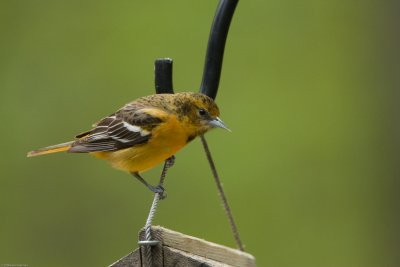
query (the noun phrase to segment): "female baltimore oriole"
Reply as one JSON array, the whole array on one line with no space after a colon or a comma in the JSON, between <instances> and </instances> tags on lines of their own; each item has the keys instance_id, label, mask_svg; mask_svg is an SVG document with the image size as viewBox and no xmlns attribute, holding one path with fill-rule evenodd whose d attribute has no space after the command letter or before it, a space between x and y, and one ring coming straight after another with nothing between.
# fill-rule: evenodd
<instances>
[{"instance_id":1,"label":"female baltimore oriole","mask_svg":"<svg viewBox=\"0 0 400 267\"><path fill-rule=\"evenodd\" d=\"M147 183L139 174L170 158L178 151L197 136L205 133L211 129L217 127L229 130L219 118L219 110L214 100L207 96L199 93L188 93L164 94L158 94L142 97L128 104L109 116L104 118L95 124L92 129L76 136L76 140L43 148L29 152L27 156L29 157L65 151L73 153L88 153L96 157L107 160L115 168L126 171L132 174L154 192L162 193L162 187L154 187Z\"/></svg>"}]
</instances>

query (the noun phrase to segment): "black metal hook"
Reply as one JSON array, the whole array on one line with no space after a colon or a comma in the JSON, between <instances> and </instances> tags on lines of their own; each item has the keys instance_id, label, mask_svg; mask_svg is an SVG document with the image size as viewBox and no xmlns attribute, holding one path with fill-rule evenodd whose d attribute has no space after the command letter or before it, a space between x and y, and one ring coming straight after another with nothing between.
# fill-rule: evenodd
<instances>
[{"instance_id":1,"label":"black metal hook","mask_svg":"<svg viewBox=\"0 0 400 267\"><path fill-rule=\"evenodd\" d=\"M215 99L217 94L222 67L223 57L225 45L230 24L236 7L239 0L221 0L218 5L212 26L210 32L204 67L202 82L200 88L200 92L214 99ZM155 62L155 85L157 93L173 93L172 74L172 59L167 58L165 59L157 59Z\"/></svg>"}]
</instances>

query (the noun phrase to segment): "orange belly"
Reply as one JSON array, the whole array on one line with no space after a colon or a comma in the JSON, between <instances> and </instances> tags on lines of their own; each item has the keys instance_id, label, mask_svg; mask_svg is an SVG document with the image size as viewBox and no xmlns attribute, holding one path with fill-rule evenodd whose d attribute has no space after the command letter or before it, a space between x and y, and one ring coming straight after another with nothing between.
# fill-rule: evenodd
<instances>
[{"instance_id":1,"label":"orange belly","mask_svg":"<svg viewBox=\"0 0 400 267\"><path fill-rule=\"evenodd\" d=\"M107 160L114 167L118 169L130 172L142 172L152 168L161 163L173 155L187 144L188 134L180 125L177 121L168 121L170 122L159 126L152 132L152 136L147 143L128 148L115 151L103 152L91 152L93 156Z\"/></svg>"}]
</instances>

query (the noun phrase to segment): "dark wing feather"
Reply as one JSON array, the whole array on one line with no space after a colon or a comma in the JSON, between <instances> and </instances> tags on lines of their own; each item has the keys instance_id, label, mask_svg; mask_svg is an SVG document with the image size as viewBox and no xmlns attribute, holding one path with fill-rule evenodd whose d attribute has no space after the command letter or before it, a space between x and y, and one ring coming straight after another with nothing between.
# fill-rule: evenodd
<instances>
[{"instance_id":1,"label":"dark wing feather","mask_svg":"<svg viewBox=\"0 0 400 267\"><path fill-rule=\"evenodd\" d=\"M69 152L79 153L107 151L113 151L126 148L145 143L151 138L151 130L158 126L162 121L161 119L152 116L140 110L140 107L130 104L125 107L114 114L101 120L93 129L87 132L77 135L78 140L70 146Z\"/></svg>"}]
</instances>

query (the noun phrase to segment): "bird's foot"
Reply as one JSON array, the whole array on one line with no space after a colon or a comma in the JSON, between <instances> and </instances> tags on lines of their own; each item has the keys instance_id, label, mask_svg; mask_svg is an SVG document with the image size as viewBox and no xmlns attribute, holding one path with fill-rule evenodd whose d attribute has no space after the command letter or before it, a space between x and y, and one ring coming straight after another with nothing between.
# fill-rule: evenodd
<instances>
[{"instance_id":1,"label":"bird's foot","mask_svg":"<svg viewBox=\"0 0 400 267\"><path fill-rule=\"evenodd\" d=\"M154 186L150 186L149 189L154 193L159 194L159 196L160 200L165 199L167 197L167 193L163 186L159 184L160 185Z\"/></svg>"}]
</instances>

